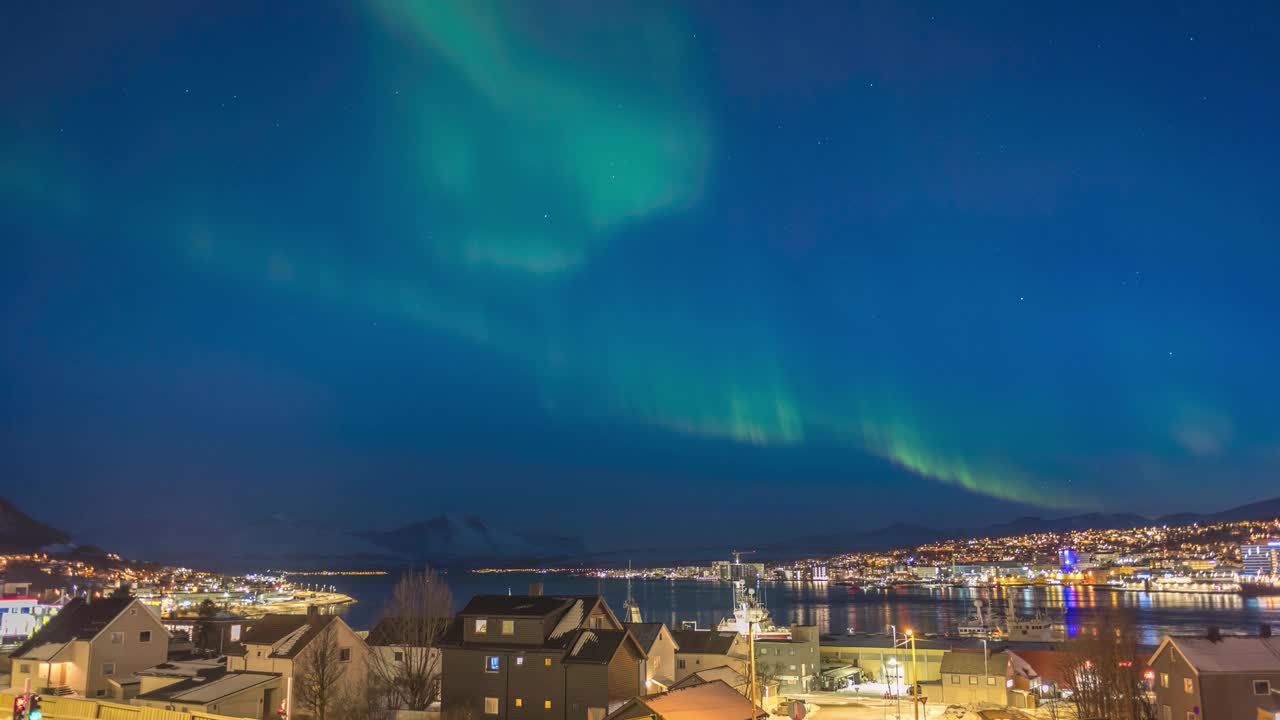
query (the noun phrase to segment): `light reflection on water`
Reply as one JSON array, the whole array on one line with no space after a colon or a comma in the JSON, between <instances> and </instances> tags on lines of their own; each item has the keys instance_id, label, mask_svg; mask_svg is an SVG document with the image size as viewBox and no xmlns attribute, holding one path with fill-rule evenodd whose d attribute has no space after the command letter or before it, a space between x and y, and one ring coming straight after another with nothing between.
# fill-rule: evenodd
<instances>
[{"instance_id":1,"label":"light reflection on water","mask_svg":"<svg viewBox=\"0 0 1280 720\"><path fill-rule=\"evenodd\" d=\"M1063 586L1005 588L916 587L866 591L822 583L762 582L760 590L778 625L795 622L818 625L822 633L843 634L850 628L860 632L882 632L891 624L900 628L913 627L919 634L948 632L973 612L973 601L979 598L1002 609L1006 604L1004 592L1011 592L1018 611L1028 614L1037 608L1064 611L1068 634L1118 612L1132 619L1143 643L1156 644L1163 634L1201 633L1210 625L1224 630L1255 633L1261 623L1280 627L1280 597L1245 598L1235 595L1117 592L1113 590ZM662 621L674 626L685 620L695 620L700 627L712 627L731 611L731 586L727 583L689 580L635 580L631 587L646 620ZM530 581L541 581L548 594L602 594L618 613L626 595L625 580L589 578L555 574L483 574L452 572L446 576L459 607L474 594L526 593ZM348 619L356 628L366 628L375 621L396 578L390 576L337 578L336 586L361 601L348 611Z\"/></svg>"}]
</instances>

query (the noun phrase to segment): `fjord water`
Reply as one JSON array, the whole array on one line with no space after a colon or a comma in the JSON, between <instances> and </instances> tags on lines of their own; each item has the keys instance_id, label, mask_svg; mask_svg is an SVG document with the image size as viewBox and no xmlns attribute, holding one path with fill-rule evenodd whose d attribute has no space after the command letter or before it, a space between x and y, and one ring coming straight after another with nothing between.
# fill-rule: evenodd
<instances>
[{"instance_id":1,"label":"fjord water","mask_svg":"<svg viewBox=\"0 0 1280 720\"><path fill-rule=\"evenodd\" d=\"M817 625L823 634L844 634L850 629L859 632L885 632L889 625L914 628L919 634L953 632L956 624L972 613L975 598L1004 608L1004 591L986 588L916 587L879 590L818 583L780 581L760 583L760 592L778 625L796 622ZM1065 587L1023 587L1010 589L1021 613L1038 608L1065 612L1068 635L1117 611L1126 614L1139 629L1141 642L1155 645L1164 634L1200 634L1212 625L1226 632L1256 633L1262 623L1280 628L1280 597L1247 598L1229 595L1117 592L1109 590ZM731 585L723 582L677 579L673 580L632 580L632 592L646 621L661 621L676 627L683 621L696 621L699 627L712 627L731 612ZM531 582L541 582L547 594L603 594L614 611L619 613L628 588L625 580L586 577L557 573L480 573L452 571L445 575L458 609L475 594L526 594ZM369 628L383 610L397 575L349 576L323 579L359 601L346 610L348 621L357 629Z\"/></svg>"}]
</instances>

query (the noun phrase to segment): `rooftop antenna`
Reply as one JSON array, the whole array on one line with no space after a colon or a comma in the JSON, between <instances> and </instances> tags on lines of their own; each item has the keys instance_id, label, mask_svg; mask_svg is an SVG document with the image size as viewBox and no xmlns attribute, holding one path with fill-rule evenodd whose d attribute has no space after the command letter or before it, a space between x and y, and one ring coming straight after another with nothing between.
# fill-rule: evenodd
<instances>
[{"instance_id":1,"label":"rooftop antenna","mask_svg":"<svg viewBox=\"0 0 1280 720\"><path fill-rule=\"evenodd\" d=\"M628 559L628 565L626 579L627 594L623 604L625 618L627 623L641 623L642 621L640 610L638 604L632 594L632 574L631 561Z\"/></svg>"}]
</instances>

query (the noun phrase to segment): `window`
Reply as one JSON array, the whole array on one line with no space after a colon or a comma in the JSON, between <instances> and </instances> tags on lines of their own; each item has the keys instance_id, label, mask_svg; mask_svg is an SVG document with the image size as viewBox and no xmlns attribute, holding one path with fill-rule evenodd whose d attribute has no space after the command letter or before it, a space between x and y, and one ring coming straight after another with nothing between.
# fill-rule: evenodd
<instances>
[{"instance_id":1,"label":"window","mask_svg":"<svg viewBox=\"0 0 1280 720\"><path fill-rule=\"evenodd\" d=\"M954 675L954 673L951 677L951 680L952 684L959 684L960 682L959 675Z\"/></svg>"},{"instance_id":2,"label":"window","mask_svg":"<svg viewBox=\"0 0 1280 720\"><path fill-rule=\"evenodd\" d=\"M138 641L142 643L149 643L151 640L151 631L140 631L138 637Z\"/></svg>"},{"instance_id":3,"label":"window","mask_svg":"<svg viewBox=\"0 0 1280 720\"><path fill-rule=\"evenodd\" d=\"M515 664L518 666L522 666L524 663L524 657L522 656L517 656L515 660Z\"/></svg>"},{"instance_id":4,"label":"window","mask_svg":"<svg viewBox=\"0 0 1280 720\"><path fill-rule=\"evenodd\" d=\"M519 708L523 707L523 703L522 698L518 697L514 699L514 707Z\"/></svg>"},{"instance_id":5,"label":"window","mask_svg":"<svg viewBox=\"0 0 1280 720\"><path fill-rule=\"evenodd\" d=\"M500 656L486 656L485 661L485 672L492 673L496 673L500 671Z\"/></svg>"},{"instance_id":6,"label":"window","mask_svg":"<svg viewBox=\"0 0 1280 720\"><path fill-rule=\"evenodd\" d=\"M474 633L481 634L487 633L487 619L483 618L478 618L474 620Z\"/></svg>"},{"instance_id":7,"label":"window","mask_svg":"<svg viewBox=\"0 0 1280 720\"><path fill-rule=\"evenodd\" d=\"M552 707L552 701L549 699L545 700L544 701L544 709L551 709Z\"/></svg>"},{"instance_id":8,"label":"window","mask_svg":"<svg viewBox=\"0 0 1280 720\"><path fill-rule=\"evenodd\" d=\"M124 637L123 632L110 632L110 642L113 644L119 644L123 643Z\"/></svg>"},{"instance_id":9,"label":"window","mask_svg":"<svg viewBox=\"0 0 1280 720\"><path fill-rule=\"evenodd\" d=\"M587 707L587 720L603 720L606 714L606 708L600 707Z\"/></svg>"},{"instance_id":10,"label":"window","mask_svg":"<svg viewBox=\"0 0 1280 720\"><path fill-rule=\"evenodd\" d=\"M996 684L995 681L995 677L993 676L988 676L986 679L986 684L990 686L994 686Z\"/></svg>"},{"instance_id":11,"label":"window","mask_svg":"<svg viewBox=\"0 0 1280 720\"><path fill-rule=\"evenodd\" d=\"M760 653L761 655L765 655L768 653L768 649L763 647L761 648L760 649Z\"/></svg>"},{"instance_id":12,"label":"window","mask_svg":"<svg viewBox=\"0 0 1280 720\"><path fill-rule=\"evenodd\" d=\"M351 648L340 648L339 653L339 662L349 662L351 658Z\"/></svg>"},{"instance_id":13,"label":"window","mask_svg":"<svg viewBox=\"0 0 1280 720\"><path fill-rule=\"evenodd\" d=\"M544 659L544 666L546 667L550 667L552 663L551 659L552 658L548 657Z\"/></svg>"},{"instance_id":14,"label":"window","mask_svg":"<svg viewBox=\"0 0 1280 720\"><path fill-rule=\"evenodd\" d=\"M1160 720L1172 720L1172 708L1168 705L1162 705L1160 709Z\"/></svg>"},{"instance_id":15,"label":"window","mask_svg":"<svg viewBox=\"0 0 1280 720\"><path fill-rule=\"evenodd\" d=\"M1186 720L1199 720L1197 714L1190 711L1186 713Z\"/></svg>"},{"instance_id":16,"label":"window","mask_svg":"<svg viewBox=\"0 0 1280 720\"><path fill-rule=\"evenodd\" d=\"M686 660L682 658L677 658L676 663L678 669L686 669Z\"/></svg>"},{"instance_id":17,"label":"window","mask_svg":"<svg viewBox=\"0 0 1280 720\"><path fill-rule=\"evenodd\" d=\"M263 651L259 650L257 651L256 652L256 657L261 658L262 656L262 652Z\"/></svg>"},{"instance_id":18,"label":"window","mask_svg":"<svg viewBox=\"0 0 1280 720\"><path fill-rule=\"evenodd\" d=\"M1183 684L1184 688L1184 692L1188 694L1193 694L1194 692L1193 680L1190 678L1184 678Z\"/></svg>"},{"instance_id":19,"label":"window","mask_svg":"<svg viewBox=\"0 0 1280 720\"><path fill-rule=\"evenodd\" d=\"M504 635L514 635L514 620L501 620L501 633Z\"/></svg>"},{"instance_id":20,"label":"window","mask_svg":"<svg viewBox=\"0 0 1280 720\"><path fill-rule=\"evenodd\" d=\"M239 642L241 635L241 625L235 624L230 627L230 640L233 642Z\"/></svg>"},{"instance_id":21,"label":"window","mask_svg":"<svg viewBox=\"0 0 1280 720\"><path fill-rule=\"evenodd\" d=\"M102 675L106 676L110 676L114 675L115 664L110 662L102 664Z\"/></svg>"},{"instance_id":22,"label":"window","mask_svg":"<svg viewBox=\"0 0 1280 720\"><path fill-rule=\"evenodd\" d=\"M972 685L976 685L978 684L977 679L978 681L977 676L971 675L969 677L968 675L969 684Z\"/></svg>"},{"instance_id":23,"label":"window","mask_svg":"<svg viewBox=\"0 0 1280 720\"><path fill-rule=\"evenodd\" d=\"M1255 695L1266 696L1270 695L1271 691L1270 682L1267 680L1255 680L1253 683L1253 691Z\"/></svg>"},{"instance_id":24,"label":"window","mask_svg":"<svg viewBox=\"0 0 1280 720\"><path fill-rule=\"evenodd\" d=\"M31 665L24 663L19 665L19 672L26 674L29 674L31 671Z\"/></svg>"},{"instance_id":25,"label":"window","mask_svg":"<svg viewBox=\"0 0 1280 720\"><path fill-rule=\"evenodd\" d=\"M105 689L97 689L95 692L95 696L98 697L103 697L107 694Z\"/></svg>"},{"instance_id":26,"label":"window","mask_svg":"<svg viewBox=\"0 0 1280 720\"><path fill-rule=\"evenodd\" d=\"M796 669L796 665L789 665L788 667L789 671L790 671L794 672Z\"/></svg>"},{"instance_id":27,"label":"window","mask_svg":"<svg viewBox=\"0 0 1280 720\"><path fill-rule=\"evenodd\" d=\"M1169 688L1169 674L1165 672L1160 672L1160 684L1162 688Z\"/></svg>"},{"instance_id":28,"label":"window","mask_svg":"<svg viewBox=\"0 0 1280 720\"><path fill-rule=\"evenodd\" d=\"M793 656L796 654L794 648L790 648L789 651L789 655Z\"/></svg>"},{"instance_id":29,"label":"window","mask_svg":"<svg viewBox=\"0 0 1280 720\"><path fill-rule=\"evenodd\" d=\"M400 663L404 661L404 655L403 651L395 651L393 655L394 662Z\"/></svg>"},{"instance_id":30,"label":"window","mask_svg":"<svg viewBox=\"0 0 1280 720\"><path fill-rule=\"evenodd\" d=\"M498 714L498 698L494 697L484 697L484 713L490 715L494 715Z\"/></svg>"}]
</instances>

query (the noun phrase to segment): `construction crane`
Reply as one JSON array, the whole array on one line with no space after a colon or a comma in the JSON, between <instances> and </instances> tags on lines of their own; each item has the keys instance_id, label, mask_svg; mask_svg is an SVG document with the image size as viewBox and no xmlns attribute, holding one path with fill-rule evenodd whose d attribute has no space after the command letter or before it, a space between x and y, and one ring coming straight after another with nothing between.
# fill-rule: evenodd
<instances>
[{"instance_id":1,"label":"construction crane","mask_svg":"<svg viewBox=\"0 0 1280 720\"><path fill-rule=\"evenodd\" d=\"M758 551L752 550L740 551L734 550L730 551L734 558L734 564L741 564L741 556L755 553Z\"/></svg>"}]
</instances>

